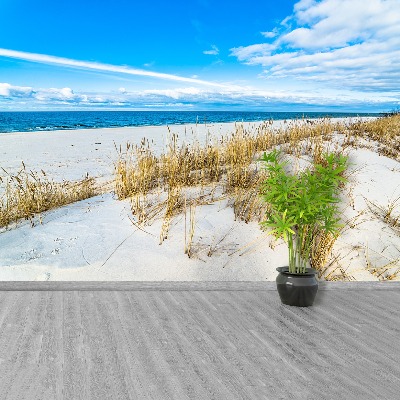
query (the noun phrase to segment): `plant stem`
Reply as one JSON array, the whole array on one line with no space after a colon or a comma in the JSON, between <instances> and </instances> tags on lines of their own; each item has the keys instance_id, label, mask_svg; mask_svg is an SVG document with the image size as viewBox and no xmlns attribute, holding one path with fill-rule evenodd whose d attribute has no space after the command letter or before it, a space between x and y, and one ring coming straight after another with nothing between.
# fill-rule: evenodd
<instances>
[{"instance_id":1,"label":"plant stem","mask_svg":"<svg viewBox=\"0 0 400 400\"><path fill-rule=\"evenodd\" d=\"M289 271L290 273L294 273L295 271L295 261L294 257L295 257L293 245L293 237L291 233L289 233L288 236L288 241L289 259Z\"/></svg>"},{"instance_id":2,"label":"plant stem","mask_svg":"<svg viewBox=\"0 0 400 400\"><path fill-rule=\"evenodd\" d=\"M297 256L297 273L302 273L302 248L303 236L303 232L302 228L300 228L298 229L297 240L296 250Z\"/></svg>"}]
</instances>

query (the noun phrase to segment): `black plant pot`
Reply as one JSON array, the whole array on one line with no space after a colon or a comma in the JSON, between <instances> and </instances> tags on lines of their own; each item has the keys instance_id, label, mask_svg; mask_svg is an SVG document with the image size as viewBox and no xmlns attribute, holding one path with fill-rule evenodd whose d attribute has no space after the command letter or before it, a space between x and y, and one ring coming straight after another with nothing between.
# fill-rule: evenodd
<instances>
[{"instance_id":1,"label":"black plant pot","mask_svg":"<svg viewBox=\"0 0 400 400\"><path fill-rule=\"evenodd\" d=\"M312 268L307 268L306 273L302 274L290 273L288 267L280 267L276 269L279 273L276 279L277 289L282 303L290 306L307 307L312 305L318 290L318 283L316 276L317 271Z\"/></svg>"}]
</instances>

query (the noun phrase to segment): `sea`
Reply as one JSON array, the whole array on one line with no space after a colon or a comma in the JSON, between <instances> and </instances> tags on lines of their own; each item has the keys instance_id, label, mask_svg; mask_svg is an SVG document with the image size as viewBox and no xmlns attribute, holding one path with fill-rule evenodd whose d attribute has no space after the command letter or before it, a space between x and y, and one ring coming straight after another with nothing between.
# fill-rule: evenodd
<instances>
[{"instance_id":1,"label":"sea","mask_svg":"<svg viewBox=\"0 0 400 400\"><path fill-rule=\"evenodd\" d=\"M382 115L375 113L316 112L288 112L224 111L51 111L29 112L10 112L0 112L0 132L21 132L103 128L160 125L220 123L229 122L246 122L276 120L311 119L318 118L365 117L369 116L376 117Z\"/></svg>"}]
</instances>

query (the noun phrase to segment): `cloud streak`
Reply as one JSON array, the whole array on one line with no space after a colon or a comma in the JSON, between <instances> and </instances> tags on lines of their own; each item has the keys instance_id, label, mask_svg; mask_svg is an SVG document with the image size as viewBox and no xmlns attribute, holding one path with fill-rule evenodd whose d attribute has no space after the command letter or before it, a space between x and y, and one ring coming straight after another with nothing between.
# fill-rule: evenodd
<instances>
[{"instance_id":1,"label":"cloud streak","mask_svg":"<svg viewBox=\"0 0 400 400\"><path fill-rule=\"evenodd\" d=\"M192 78L183 77L176 75L143 70L130 67L120 66L95 62L83 61L49 55L17 51L8 49L0 48L0 56L10 58L18 59L33 62L51 65L57 65L65 67L80 69L100 71L112 73L117 73L131 75L137 75L165 80L183 82L213 87L225 88L228 86L219 83Z\"/></svg>"}]
</instances>

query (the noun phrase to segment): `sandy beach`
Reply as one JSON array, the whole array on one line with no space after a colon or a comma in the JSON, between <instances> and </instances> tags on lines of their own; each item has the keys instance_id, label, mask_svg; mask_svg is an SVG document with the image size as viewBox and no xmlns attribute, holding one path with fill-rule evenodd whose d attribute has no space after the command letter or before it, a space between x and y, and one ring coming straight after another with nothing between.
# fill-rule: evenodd
<instances>
[{"instance_id":1,"label":"sandy beach","mask_svg":"<svg viewBox=\"0 0 400 400\"><path fill-rule=\"evenodd\" d=\"M22 160L30 169L42 169L56 179L78 180L87 173L91 176L105 180L112 179L114 164L117 158L117 151L115 145L124 147L128 141L133 144L139 144L144 137L153 143L153 149L159 152L165 147L168 136L175 133L182 139L186 138L188 142L196 139L203 143L210 131L216 136L234 131L235 123L222 123L218 124L192 124L165 126L149 126L114 128L66 130L0 133L2 166L9 172L15 172L20 168ZM262 122L246 123L242 125L247 129L257 128ZM275 125L280 125L282 121L276 121Z\"/></svg>"},{"instance_id":2,"label":"sandy beach","mask_svg":"<svg viewBox=\"0 0 400 400\"><path fill-rule=\"evenodd\" d=\"M120 201L109 189L104 194L43 213L41 222L32 227L28 220L0 231L0 280L147 281L260 281L276 279L276 267L284 265L287 259L287 246L281 241L276 242L260 230L257 222L246 223L235 219L233 210L226 199L197 207L193 244L194 256L190 258L184 253L187 217L179 215L172 220L168 237L161 245L159 238L163 220L157 218L152 224L140 229L132 223L132 213L129 200ZM171 127L162 126L0 134L1 167L12 173L16 172L24 161L28 170L44 171L57 181L81 179L86 173L97 178L100 183L110 182L113 177L114 164L117 158L116 146L125 146L126 142L139 143L145 136L158 152L164 148L169 134L178 134L180 139L190 141L194 138L200 142L207 140L209 134L215 137L233 132L236 125L227 123L204 125L175 125ZM370 143L363 148L351 149L349 153L350 168L349 195L344 196L343 217L349 219L357 216L357 222L340 236L333 249L338 264L352 280L378 280L379 276L370 273L365 266L381 267L389 263L398 266L400 255L400 237L387 224L373 217L367 206L369 201L384 206L400 195L400 166L397 161L377 153ZM261 123L244 123L245 129L256 129ZM335 139L339 142L343 139L339 136Z\"/></svg>"}]
</instances>

